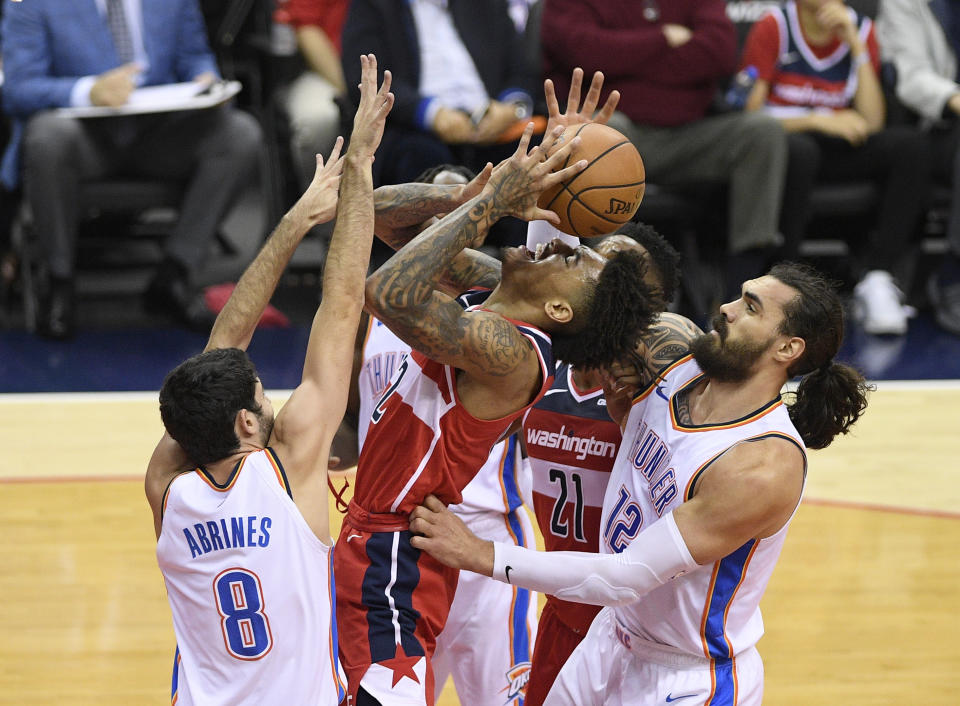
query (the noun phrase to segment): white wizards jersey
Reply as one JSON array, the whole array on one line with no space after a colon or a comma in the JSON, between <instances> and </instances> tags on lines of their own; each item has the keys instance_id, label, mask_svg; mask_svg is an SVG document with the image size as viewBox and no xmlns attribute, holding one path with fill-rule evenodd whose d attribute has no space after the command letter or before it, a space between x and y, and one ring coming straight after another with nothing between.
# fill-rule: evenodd
<instances>
[{"instance_id":1,"label":"white wizards jersey","mask_svg":"<svg viewBox=\"0 0 960 706\"><path fill-rule=\"evenodd\" d=\"M506 440L494 445L486 462L462 491L462 502L449 508L461 517L483 512L508 513L523 504L522 489L529 486L529 468L523 464L515 445L511 447ZM370 315L362 349L362 364L358 379L360 405L358 427L359 450L363 448L373 411L398 367L411 348L378 319Z\"/></svg>"},{"instance_id":2,"label":"white wizards jersey","mask_svg":"<svg viewBox=\"0 0 960 706\"><path fill-rule=\"evenodd\" d=\"M703 373L690 355L669 366L660 379L634 400L603 504L601 552L620 553L644 529L691 497L699 476L726 451L738 443L777 437L793 442L805 454L804 446L779 396L748 416L725 424L693 426L678 421L676 394L699 383ZM736 551L711 565L702 566L651 591L635 603L615 609L619 625L640 638L712 660L717 671L729 666L730 659L756 644L764 632L759 605L786 536L789 521L775 535L761 540L751 539Z\"/></svg>"},{"instance_id":3,"label":"white wizards jersey","mask_svg":"<svg viewBox=\"0 0 960 706\"><path fill-rule=\"evenodd\" d=\"M282 465L270 448L249 454L237 466L223 487L201 468L173 479L165 495L161 531L156 552L166 585L178 647L173 680L173 701L178 704L310 704L336 706L344 694L338 666L331 549L315 536L291 498Z\"/></svg>"}]
</instances>

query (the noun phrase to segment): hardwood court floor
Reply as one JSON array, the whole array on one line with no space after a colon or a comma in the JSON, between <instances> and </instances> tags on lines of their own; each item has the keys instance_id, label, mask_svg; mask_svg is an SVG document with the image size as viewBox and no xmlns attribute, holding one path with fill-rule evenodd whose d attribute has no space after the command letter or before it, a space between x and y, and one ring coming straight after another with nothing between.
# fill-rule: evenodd
<instances>
[{"instance_id":1,"label":"hardwood court floor","mask_svg":"<svg viewBox=\"0 0 960 706\"><path fill-rule=\"evenodd\" d=\"M955 549L960 541L960 489L955 481L960 388L955 385L897 387L881 386L855 432L825 451L813 453L805 503L800 507L763 605L767 634L759 645L766 664L766 704L794 706L817 704L955 704L960 690L960 610L960 568ZM161 431L152 395L0 396L0 442L5 450L0 464L0 704L164 704L168 700L174 641L162 580L155 563L152 526L141 483L143 467ZM460 703L449 684L440 703L444 706Z\"/></svg>"}]
</instances>

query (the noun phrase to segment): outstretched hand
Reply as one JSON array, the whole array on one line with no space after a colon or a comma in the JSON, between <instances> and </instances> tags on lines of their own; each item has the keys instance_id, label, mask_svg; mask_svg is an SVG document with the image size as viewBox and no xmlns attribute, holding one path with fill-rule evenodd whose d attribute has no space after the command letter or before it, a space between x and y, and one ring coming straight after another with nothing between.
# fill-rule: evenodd
<instances>
[{"instance_id":1,"label":"outstretched hand","mask_svg":"<svg viewBox=\"0 0 960 706\"><path fill-rule=\"evenodd\" d=\"M606 124L613 115L620 98L619 91L612 91L599 112L595 113L600 97L605 76L599 71L595 72L582 107L580 103L582 82L584 73L580 67L574 69L571 80L565 112L561 113L552 80L548 79L544 81L544 90L548 112L548 121L545 134L550 135L555 127L560 126L565 128L574 125L592 122Z\"/></svg>"},{"instance_id":2,"label":"outstretched hand","mask_svg":"<svg viewBox=\"0 0 960 706\"><path fill-rule=\"evenodd\" d=\"M348 152L351 156L368 157L372 160L383 134L386 118L394 103L394 96L390 91L392 76L389 70L384 71L382 84L377 89L377 61L374 54L361 55L361 66L360 101L354 120Z\"/></svg>"},{"instance_id":3,"label":"outstretched hand","mask_svg":"<svg viewBox=\"0 0 960 706\"><path fill-rule=\"evenodd\" d=\"M426 552L442 563L453 568L468 570L488 576L492 576L494 564L494 550L492 542L480 539L469 530L461 519L455 515L435 496L429 494L422 504L411 513L410 529L414 536L410 539L412 547Z\"/></svg>"},{"instance_id":4,"label":"outstretched hand","mask_svg":"<svg viewBox=\"0 0 960 706\"><path fill-rule=\"evenodd\" d=\"M513 216L527 220L546 220L555 225L559 225L560 221L556 213L538 207L537 202L542 192L582 171L589 163L585 160L580 160L562 169L558 169L568 158L572 149L579 145L580 137L564 142L559 139L564 129L559 126L546 136L543 143L528 152L530 142L534 127L533 123L529 123L523 133L515 153L495 167L483 191L493 195L492 210L499 216Z\"/></svg>"},{"instance_id":5,"label":"outstretched hand","mask_svg":"<svg viewBox=\"0 0 960 706\"><path fill-rule=\"evenodd\" d=\"M336 214L340 179L343 169L343 157L341 153L344 138L338 137L329 157L325 162L321 154L316 154L316 170L312 181L293 208L299 217L303 218L311 227L318 224L330 221Z\"/></svg>"}]
</instances>

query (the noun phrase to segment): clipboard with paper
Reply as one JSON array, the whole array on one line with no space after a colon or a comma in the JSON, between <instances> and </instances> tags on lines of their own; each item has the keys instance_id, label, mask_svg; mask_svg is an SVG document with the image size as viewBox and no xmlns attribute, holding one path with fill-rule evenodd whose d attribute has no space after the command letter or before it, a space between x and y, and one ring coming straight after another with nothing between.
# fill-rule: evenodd
<instances>
[{"instance_id":1,"label":"clipboard with paper","mask_svg":"<svg viewBox=\"0 0 960 706\"><path fill-rule=\"evenodd\" d=\"M226 102L238 94L242 87L239 81L215 81L208 83L191 81L179 83L158 85L139 88L132 92L126 104L116 107L97 106L60 108L56 111L61 115L78 118L121 116L202 109L214 107Z\"/></svg>"}]
</instances>

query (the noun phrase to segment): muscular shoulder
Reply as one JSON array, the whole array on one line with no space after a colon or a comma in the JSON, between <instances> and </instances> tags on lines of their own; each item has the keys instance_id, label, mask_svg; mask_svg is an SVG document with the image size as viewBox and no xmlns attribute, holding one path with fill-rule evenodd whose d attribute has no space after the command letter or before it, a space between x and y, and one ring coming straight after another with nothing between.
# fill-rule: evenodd
<instances>
[{"instance_id":1,"label":"muscular shoulder","mask_svg":"<svg viewBox=\"0 0 960 706\"><path fill-rule=\"evenodd\" d=\"M728 450L704 473L695 490L695 495L710 499L710 504L721 513L737 514L754 528L756 536L764 537L773 534L781 528L796 507L803 485L805 466L805 455L797 445L782 437L768 437L760 440L740 443Z\"/></svg>"},{"instance_id":2,"label":"muscular shoulder","mask_svg":"<svg viewBox=\"0 0 960 706\"><path fill-rule=\"evenodd\" d=\"M702 330L686 317L665 311L641 338L641 343L637 352L643 361L644 367L651 378L689 352L691 341L703 334Z\"/></svg>"}]
</instances>

